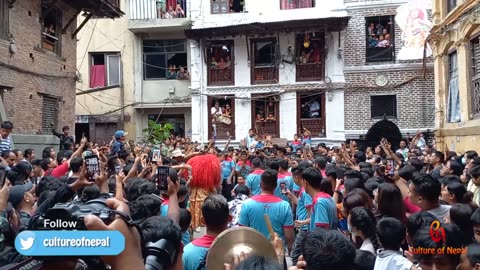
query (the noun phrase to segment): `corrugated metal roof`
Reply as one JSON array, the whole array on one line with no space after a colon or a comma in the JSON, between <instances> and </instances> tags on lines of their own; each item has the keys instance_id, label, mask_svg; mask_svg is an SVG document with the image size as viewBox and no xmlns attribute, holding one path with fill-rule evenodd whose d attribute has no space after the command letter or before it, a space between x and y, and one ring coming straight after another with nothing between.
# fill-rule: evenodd
<instances>
[{"instance_id":1,"label":"corrugated metal roof","mask_svg":"<svg viewBox=\"0 0 480 270\"><path fill-rule=\"evenodd\" d=\"M254 13L237 13L219 14L208 16L203 16L198 19L193 21L192 30L201 29L217 28L255 24L290 22L309 20L311 20L341 18L347 18L348 14L346 10L324 10L317 8L307 8L305 9L300 9L280 10L276 12Z\"/></svg>"}]
</instances>

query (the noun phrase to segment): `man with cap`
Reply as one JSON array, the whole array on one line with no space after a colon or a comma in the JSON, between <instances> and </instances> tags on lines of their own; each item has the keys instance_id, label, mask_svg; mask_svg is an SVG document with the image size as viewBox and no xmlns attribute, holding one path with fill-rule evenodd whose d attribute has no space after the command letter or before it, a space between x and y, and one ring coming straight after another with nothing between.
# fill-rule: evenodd
<instances>
[{"instance_id":1,"label":"man with cap","mask_svg":"<svg viewBox=\"0 0 480 270\"><path fill-rule=\"evenodd\" d=\"M20 216L20 221L21 225L26 227L30 221L31 215L32 210L35 203L34 193L35 189L32 183L29 181L22 185L17 185L10 187L9 192L9 196L8 200L19 214Z\"/></svg>"},{"instance_id":2,"label":"man with cap","mask_svg":"<svg viewBox=\"0 0 480 270\"><path fill-rule=\"evenodd\" d=\"M119 130L114 133L115 140L113 143L111 151L111 155L116 155L124 150L125 150L125 140L126 140L125 136L129 134L128 133L122 130Z\"/></svg>"}]
</instances>

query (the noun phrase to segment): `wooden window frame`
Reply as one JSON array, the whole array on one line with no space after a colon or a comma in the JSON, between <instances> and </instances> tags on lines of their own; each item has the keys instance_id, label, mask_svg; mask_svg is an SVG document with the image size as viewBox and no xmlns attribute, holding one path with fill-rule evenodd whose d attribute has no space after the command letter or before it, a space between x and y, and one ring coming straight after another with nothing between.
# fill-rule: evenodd
<instances>
[{"instance_id":1,"label":"wooden window frame","mask_svg":"<svg viewBox=\"0 0 480 270\"><path fill-rule=\"evenodd\" d=\"M233 40L226 40L222 41L211 41L206 53L207 59L207 85L210 86L228 86L235 85L235 58L234 49L235 49ZM230 47L230 72L231 80L228 82L212 82L212 71L211 60L212 56L210 51L211 45L229 45Z\"/></svg>"},{"instance_id":2,"label":"wooden window frame","mask_svg":"<svg viewBox=\"0 0 480 270\"><path fill-rule=\"evenodd\" d=\"M315 81L323 81L325 78L325 34L322 32L316 32L315 35L317 37L310 38L310 44L312 44L312 41L320 41L320 58L321 58L319 63L312 63L300 64L298 60L296 62L296 82ZM296 59L299 59L301 55L301 49L305 40L305 34L296 34ZM302 77L302 70L308 67L312 67L320 71L320 75L313 77Z\"/></svg>"},{"instance_id":3,"label":"wooden window frame","mask_svg":"<svg viewBox=\"0 0 480 270\"><path fill-rule=\"evenodd\" d=\"M376 120L378 120L383 119L384 115L380 115L374 116L373 113L373 109L374 105L375 105L373 101L375 97L386 97L384 96L394 97L395 101L394 108L394 114L393 116L387 115L387 118L390 119L398 119L398 96L395 94L382 94L380 95L370 95L370 111L371 119Z\"/></svg>"},{"instance_id":4,"label":"wooden window frame","mask_svg":"<svg viewBox=\"0 0 480 270\"><path fill-rule=\"evenodd\" d=\"M255 103L260 100L255 99L263 96L266 94L252 94L251 109L252 118L251 120L253 130L254 128L255 134L256 134L260 135L259 136L269 135L273 138L280 138L280 125L279 127L280 119L280 114L279 112L280 108L280 104L279 100L267 100L267 98L263 98L261 99L265 99L264 103L273 102L274 102L275 115L274 116L276 121L274 127L275 131L274 133L268 132L263 132L259 130L259 125L261 130L264 125L268 122L261 122L257 123L256 120L256 107ZM264 114L264 118L268 117Z\"/></svg>"},{"instance_id":5,"label":"wooden window frame","mask_svg":"<svg viewBox=\"0 0 480 270\"><path fill-rule=\"evenodd\" d=\"M395 60L395 15L386 15L384 16L375 16L365 17L365 63L390 62L394 62ZM389 18L392 23L391 30L389 34L391 38L390 47L386 48L379 48L375 47L373 48L369 48L369 42L368 31L369 25L371 21L376 19L378 22L381 18ZM378 57L384 54L389 56L387 57Z\"/></svg>"},{"instance_id":6,"label":"wooden window frame","mask_svg":"<svg viewBox=\"0 0 480 270\"><path fill-rule=\"evenodd\" d=\"M0 0L0 39L9 39L10 34L9 33L9 1L7 0Z\"/></svg>"},{"instance_id":7,"label":"wooden window frame","mask_svg":"<svg viewBox=\"0 0 480 270\"><path fill-rule=\"evenodd\" d=\"M231 134L229 134L232 139L235 139L235 96L233 95L223 95L221 96L208 96L207 99L207 104L208 126L208 139L213 138L213 129L211 113L211 109L214 105L214 101L219 101L227 99L231 100L230 101L230 105L232 113L232 114L231 122L227 129L226 125L221 123L217 124L218 125L225 125L224 128ZM220 127L217 126L217 135L215 139L218 140L227 140L228 138L229 137L225 134L218 134Z\"/></svg>"},{"instance_id":8,"label":"wooden window frame","mask_svg":"<svg viewBox=\"0 0 480 270\"><path fill-rule=\"evenodd\" d=\"M326 137L326 93L319 93L320 97L321 109L320 107L321 112L321 116L320 120L316 118L312 118L311 122L313 122L312 124L308 124L309 120L306 118L302 118L301 113L302 106L301 100L303 97L311 95L311 91L302 95L297 92L297 122L298 132L300 132L300 129L305 127L304 121L306 124L308 130L312 132L311 137L322 138ZM309 126L317 126L316 121L320 121L320 126L318 132ZM300 136L302 134L297 134ZM322 131L323 128L323 133Z\"/></svg>"},{"instance_id":9,"label":"wooden window frame","mask_svg":"<svg viewBox=\"0 0 480 270\"><path fill-rule=\"evenodd\" d=\"M276 52L276 51L279 45L277 39L274 37L271 37L267 38L262 38L250 39L250 55L251 53L250 59L251 83L252 85L271 84L278 84L279 82L279 70L278 65L274 62L272 67L273 69L273 76L272 80L257 80L255 70L259 69L263 68L261 67L256 68L255 65L255 60L256 44L259 42L273 42L275 46L275 55L279 52ZM268 67L262 67L264 68L270 68Z\"/></svg>"},{"instance_id":10,"label":"wooden window frame","mask_svg":"<svg viewBox=\"0 0 480 270\"><path fill-rule=\"evenodd\" d=\"M49 11L51 12L55 12L56 19L55 32L56 36L52 36L57 39L54 43L50 41L47 40L48 35L45 31L44 23L45 17L49 14L43 14L44 11L42 6L41 16L42 20L41 31L41 45L42 49L56 54L60 56L62 53L62 35L63 15L62 10L58 8L54 8ZM53 50L49 50L48 46L53 46Z\"/></svg>"},{"instance_id":11,"label":"wooden window frame","mask_svg":"<svg viewBox=\"0 0 480 270\"><path fill-rule=\"evenodd\" d=\"M122 57L121 52L89 52L89 85L90 85L92 77L91 68L93 64L93 59L91 58L95 55L104 55L105 75L105 86L103 87L120 86L122 83ZM108 62L107 57L113 55L119 56L119 71L118 69L119 75L119 84L115 84L109 85Z\"/></svg>"}]
</instances>

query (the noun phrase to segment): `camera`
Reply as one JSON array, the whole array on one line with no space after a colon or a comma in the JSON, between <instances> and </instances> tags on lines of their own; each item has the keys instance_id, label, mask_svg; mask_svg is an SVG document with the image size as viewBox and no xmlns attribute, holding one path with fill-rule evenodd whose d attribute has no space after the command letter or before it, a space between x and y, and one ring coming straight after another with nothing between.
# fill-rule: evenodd
<instances>
[{"instance_id":1,"label":"camera","mask_svg":"<svg viewBox=\"0 0 480 270\"><path fill-rule=\"evenodd\" d=\"M145 252L146 256L145 263L145 270L162 270L167 269L174 263L176 256L176 249L174 244L169 241L165 239L161 239L156 242L148 242L145 247Z\"/></svg>"},{"instance_id":2,"label":"camera","mask_svg":"<svg viewBox=\"0 0 480 270\"><path fill-rule=\"evenodd\" d=\"M54 230L56 229L87 230L84 221L85 217L90 214L97 216L107 225L108 225L115 219L116 213L107 206L104 199L94 199L82 204L70 202L71 203L59 203L50 209L31 223L32 230Z\"/></svg>"}]
</instances>

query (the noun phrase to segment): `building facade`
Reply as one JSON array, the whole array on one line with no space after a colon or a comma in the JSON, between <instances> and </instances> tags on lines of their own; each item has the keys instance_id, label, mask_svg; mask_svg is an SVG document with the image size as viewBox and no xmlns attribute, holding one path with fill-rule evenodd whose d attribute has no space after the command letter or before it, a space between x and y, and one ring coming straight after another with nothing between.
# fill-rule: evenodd
<instances>
[{"instance_id":1,"label":"building facade","mask_svg":"<svg viewBox=\"0 0 480 270\"><path fill-rule=\"evenodd\" d=\"M89 20L78 34L77 53L77 69L80 75L76 87L76 137L80 138L83 134L91 140L100 144L109 143L115 131L119 129L124 129L134 136L133 111L133 51L134 36L128 29L128 17L125 15L114 20L96 16ZM129 1L119 0L114 3L124 12ZM79 24L84 20L85 16L79 15L78 20Z\"/></svg>"},{"instance_id":2,"label":"building facade","mask_svg":"<svg viewBox=\"0 0 480 270\"><path fill-rule=\"evenodd\" d=\"M350 139L357 139L366 134L371 126L385 117L396 124L404 136L408 133L414 135L418 129L432 133L434 125L435 102L434 93L434 75L431 57L426 58L423 63L423 45L420 50L421 56L416 60L399 60L400 52L405 44L404 34L397 20L397 9L408 1L387 0L383 1L371 1L345 0L346 8L350 17L345 44L342 48L345 67L344 73L346 82L345 103L345 129L346 137ZM428 19L428 13L421 15ZM380 45L382 40L386 40L384 45Z\"/></svg>"},{"instance_id":3,"label":"building facade","mask_svg":"<svg viewBox=\"0 0 480 270\"><path fill-rule=\"evenodd\" d=\"M344 123L344 103L345 81L341 54L348 18L342 1L336 0L321 3L305 0L294 1L272 0L257 1L253 0L237 1L225 1L195 1L191 6L192 29L185 31L190 41L191 61L192 115L192 140L197 141L206 141L212 138L222 141L231 137L237 143L246 137L250 129L254 129L256 133L263 137L268 135L274 138L293 139L293 135L305 128L311 132L314 140L321 140L328 143L336 143L345 140Z\"/></svg>"},{"instance_id":4,"label":"building facade","mask_svg":"<svg viewBox=\"0 0 480 270\"><path fill-rule=\"evenodd\" d=\"M131 0L127 6L128 22L128 29L134 34L133 53L134 62L133 67L134 118L136 139L140 139L144 134L143 130L148 127L148 122L151 121L163 124L170 123L174 126L173 134L184 137L190 136L192 120L190 90L190 44L185 36L185 30L191 27L190 1L182 0L153 1L149 0Z\"/></svg>"},{"instance_id":5,"label":"building facade","mask_svg":"<svg viewBox=\"0 0 480 270\"><path fill-rule=\"evenodd\" d=\"M129 133L127 139L140 140L144 134L143 130L148 127L149 120L164 124L168 122L174 126L174 133L183 136L187 136L191 126L190 91L189 76L185 76L185 72L178 76L181 67L183 71L189 71L189 45L183 31L190 27L190 16L187 1L179 1L179 8L168 0L163 7L154 0L120 0L119 5L126 15L114 21L109 21L102 18L92 19L83 30L77 51L78 55L86 56L83 64L78 62L78 68L82 74L82 82L77 84L77 126L83 126L82 132L87 133L98 142L109 141L116 130L122 128ZM174 12L168 12L169 6L175 7ZM176 67L169 71L172 66Z\"/></svg>"},{"instance_id":6,"label":"building facade","mask_svg":"<svg viewBox=\"0 0 480 270\"><path fill-rule=\"evenodd\" d=\"M65 124L73 128L75 121L75 86L77 78L76 69L76 35L82 25L77 26L76 19L80 12L85 11L88 17L89 12L95 9L97 15L112 18L121 16L121 11L106 0L98 1L63 1L20 0L14 1L0 0L0 75L1 119L14 122L13 139L16 148L23 149L34 146L40 151L46 146L58 144L58 140L52 135L52 128L61 129Z\"/></svg>"},{"instance_id":7,"label":"building facade","mask_svg":"<svg viewBox=\"0 0 480 270\"><path fill-rule=\"evenodd\" d=\"M480 32L480 26L480 1L471 0L457 1L445 1L433 0L433 10L434 24L429 42L433 50L435 62L435 75L436 79L435 88L436 105L435 112L435 129L437 140L437 145L443 149L446 145L450 150L461 152L469 150L479 151L480 135Z\"/></svg>"}]
</instances>

